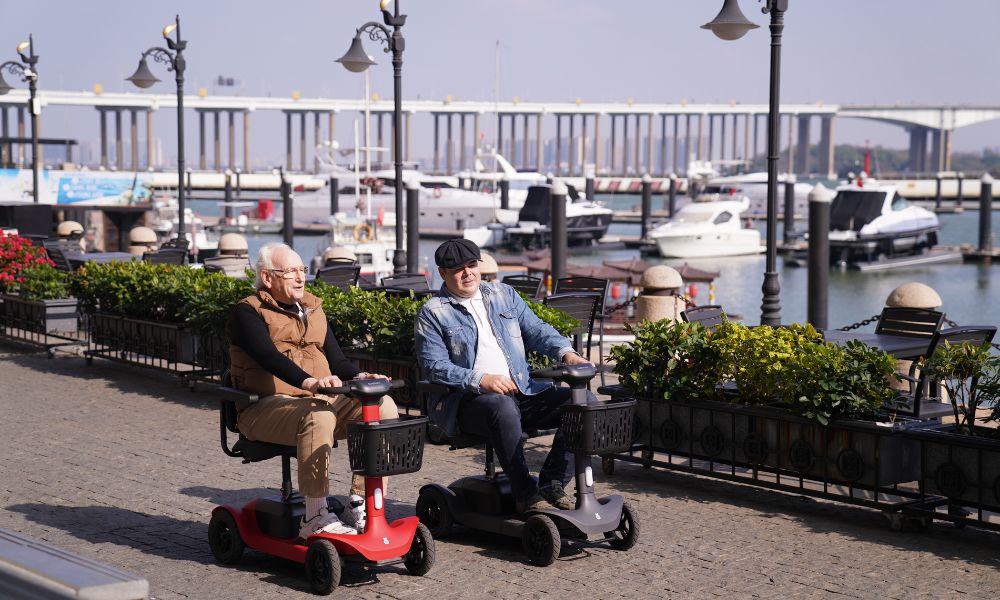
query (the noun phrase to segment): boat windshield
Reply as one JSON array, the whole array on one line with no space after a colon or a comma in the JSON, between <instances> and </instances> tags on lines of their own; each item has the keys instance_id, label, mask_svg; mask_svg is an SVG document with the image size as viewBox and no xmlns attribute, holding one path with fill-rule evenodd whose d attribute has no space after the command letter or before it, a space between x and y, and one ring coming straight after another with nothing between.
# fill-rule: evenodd
<instances>
[{"instance_id":1,"label":"boat windshield","mask_svg":"<svg viewBox=\"0 0 1000 600\"><path fill-rule=\"evenodd\" d=\"M897 194L894 199L891 207L893 211L900 211L905 209L910 206L909 202L903 197Z\"/></svg>"},{"instance_id":2,"label":"boat windshield","mask_svg":"<svg viewBox=\"0 0 1000 600\"><path fill-rule=\"evenodd\" d=\"M683 211L678 212L673 221L680 223L705 223L714 221L712 213L696 212L687 212Z\"/></svg>"},{"instance_id":3,"label":"boat windshield","mask_svg":"<svg viewBox=\"0 0 1000 600\"><path fill-rule=\"evenodd\" d=\"M733 217L732 212L724 211L718 215L713 221L714 224L721 224L730 221Z\"/></svg>"},{"instance_id":4,"label":"boat windshield","mask_svg":"<svg viewBox=\"0 0 1000 600\"><path fill-rule=\"evenodd\" d=\"M842 190L838 192L831 205L831 230L846 231L850 230L859 231L862 227L881 215L882 208L885 200L885 192L862 190Z\"/></svg>"}]
</instances>

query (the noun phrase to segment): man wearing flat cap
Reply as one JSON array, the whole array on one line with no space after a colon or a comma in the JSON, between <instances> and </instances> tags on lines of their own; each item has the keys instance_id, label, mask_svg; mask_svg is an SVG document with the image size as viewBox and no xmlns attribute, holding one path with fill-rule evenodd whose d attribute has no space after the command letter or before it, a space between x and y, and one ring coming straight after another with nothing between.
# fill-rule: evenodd
<instances>
[{"instance_id":1,"label":"man wearing flat cap","mask_svg":"<svg viewBox=\"0 0 1000 600\"><path fill-rule=\"evenodd\" d=\"M417 316L415 326L417 355L423 376L432 382L448 386L450 392L428 399L428 416L451 438L461 432L486 437L491 442L504 473L508 476L518 512L550 505L571 510L576 504L563 488L572 476L572 463L562 435L557 433L536 482L530 474L524 457L522 430L556 427L559 422L559 406L570 401L570 389L556 387L550 382L532 380L528 375L527 351L535 351L570 365L589 362L575 352L570 341L537 317L512 287L499 282L482 283L480 271L480 248L467 239L454 238L443 242L435 252L435 260L444 283L438 293L424 304Z\"/></svg>"}]
</instances>

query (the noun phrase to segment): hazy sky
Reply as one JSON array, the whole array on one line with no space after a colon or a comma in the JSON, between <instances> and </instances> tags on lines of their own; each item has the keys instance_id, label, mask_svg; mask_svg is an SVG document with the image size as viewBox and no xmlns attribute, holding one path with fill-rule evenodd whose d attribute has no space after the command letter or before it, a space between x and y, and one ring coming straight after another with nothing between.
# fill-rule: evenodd
<instances>
[{"instance_id":1,"label":"hazy sky","mask_svg":"<svg viewBox=\"0 0 1000 600\"><path fill-rule=\"evenodd\" d=\"M740 0L744 13L761 27L737 42L724 42L698 26L714 18L723 0L401 0L401 9L410 17L405 27L404 98L493 99L496 40L500 41L500 97L530 100L672 102L678 101L763 103L767 102L769 55L767 16L760 13L758 1ZM134 70L140 51L162 42L159 29L179 12L189 45L187 81L191 93L222 75L239 79L241 95L290 96L296 89L305 97L360 97L362 80L332 61L344 53L357 25L379 18L377 0L241 0L33 0L8 3L0 26L0 60L14 59L14 45L32 31L40 57L41 89L90 90L99 82L108 91L127 91L131 86L122 80ZM1000 105L1000 80L997 76L999 0L790 0L783 45L782 99L791 102ZM839 120L836 142L859 142L867 138L887 146L903 147L907 140L900 128L860 121ZM45 135L91 138L97 134L97 114L55 110L44 122ZM961 129L953 138L954 150L971 150L1000 146L1000 123ZM373 90L391 99L391 63L371 42L366 48L380 63L372 72ZM153 65L163 82L152 89L162 94L174 91L168 73ZM157 133L167 136L170 115L157 115ZM255 133L255 145L280 118Z\"/></svg>"}]
</instances>

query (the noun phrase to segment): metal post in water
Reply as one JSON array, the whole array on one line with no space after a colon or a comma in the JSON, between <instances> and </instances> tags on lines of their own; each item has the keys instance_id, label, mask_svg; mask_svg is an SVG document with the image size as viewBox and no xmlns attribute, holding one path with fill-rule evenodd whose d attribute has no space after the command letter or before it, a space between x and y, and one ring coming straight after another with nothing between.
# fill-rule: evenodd
<instances>
[{"instance_id":1,"label":"metal post in water","mask_svg":"<svg viewBox=\"0 0 1000 600\"><path fill-rule=\"evenodd\" d=\"M676 197L678 185L678 178L676 173L671 172L669 176L668 205L668 217L673 218L676 211Z\"/></svg>"},{"instance_id":2,"label":"metal post in water","mask_svg":"<svg viewBox=\"0 0 1000 600\"><path fill-rule=\"evenodd\" d=\"M817 184L809 194L808 286L807 299L807 321L818 329L825 329L828 325L828 293L830 262L829 234L832 194L821 184Z\"/></svg>"},{"instance_id":3,"label":"metal post in water","mask_svg":"<svg viewBox=\"0 0 1000 600\"><path fill-rule=\"evenodd\" d=\"M232 172L228 168L224 173L225 178L224 185L224 217L227 224L231 223L233 218L233 208L232 203L233 199Z\"/></svg>"},{"instance_id":4,"label":"metal post in water","mask_svg":"<svg viewBox=\"0 0 1000 600\"><path fill-rule=\"evenodd\" d=\"M957 172L957 193L955 203L955 208L958 209L962 207L963 190L963 186L964 172Z\"/></svg>"},{"instance_id":5,"label":"metal post in water","mask_svg":"<svg viewBox=\"0 0 1000 600\"><path fill-rule=\"evenodd\" d=\"M408 272L413 273L417 272L419 268L419 199L420 185L414 178L405 182L406 192L406 203L407 237L406 241L407 253L407 268Z\"/></svg>"},{"instance_id":6,"label":"metal post in water","mask_svg":"<svg viewBox=\"0 0 1000 600\"><path fill-rule=\"evenodd\" d=\"M652 186L650 175L647 173L642 176L641 183L641 225L640 240L646 240L649 229L649 223L651 215Z\"/></svg>"},{"instance_id":7,"label":"metal post in water","mask_svg":"<svg viewBox=\"0 0 1000 600\"><path fill-rule=\"evenodd\" d=\"M589 163L584 167L585 183L585 196L588 201L593 202L595 194L595 183L596 167L594 163Z\"/></svg>"},{"instance_id":8,"label":"metal post in water","mask_svg":"<svg viewBox=\"0 0 1000 600\"><path fill-rule=\"evenodd\" d=\"M282 204L283 204L283 240L289 247L293 247L294 237L294 229L293 206L291 188L290 182L286 181L282 171L280 187Z\"/></svg>"},{"instance_id":9,"label":"metal post in water","mask_svg":"<svg viewBox=\"0 0 1000 600\"><path fill-rule=\"evenodd\" d=\"M509 195L510 183L508 179L505 177L500 180L499 184L500 194L500 208L505 210L509 209Z\"/></svg>"},{"instance_id":10,"label":"metal post in water","mask_svg":"<svg viewBox=\"0 0 1000 600\"><path fill-rule=\"evenodd\" d=\"M992 194L993 178L986 172L981 179L981 187L979 212L979 252L986 254L992 254L993 246L991 227L992 215Z\"/></svg>"},{"instance_id":11,"label":"metal post in water","mask_svg":"<svg viewBox=\"0 0 1000 600\"><path fill-rule=\"evenodd\" d=\"M794 231L795 195L796 177L792 172L786 175L784 194L783 237L785 245L791 244L792 240L792 234Z\"/></svg>"},{"instance_id":12,"label":"metal post in water","mask_svg":"<svg viewBox=\"0 0 1000 600\"><path fill-rule=\"evenodd\" d=\"M568 240L566 216L566 199L569 190L562 181L556 179L550 187L550 205L551 209L550 218L551 278L553 283L559 279L566 276L566 258L568 250Z\"/></svg>"},{"instance_id":13,"label":"metal post in water","mask_svg":"<svg viewBox=\"0 0 1000 600\"><path fill-rule=\"evenodd\" d=\"M337 177L330 177L329 183L330 189L330 215L332 216L339 212L339 181Z\"/></svg>"},{"instance_id":14,"label":"metal post in water","mask_svg":"<svg viewBox=\"0 0 1000 600\"><path fill-rule=\"evenodd\" d=\"M936 178L935 205L935 210L940 209L942 200L942 181L943 175L939 170L936 174L935 180Z\"/></svg>"}]
</instances>

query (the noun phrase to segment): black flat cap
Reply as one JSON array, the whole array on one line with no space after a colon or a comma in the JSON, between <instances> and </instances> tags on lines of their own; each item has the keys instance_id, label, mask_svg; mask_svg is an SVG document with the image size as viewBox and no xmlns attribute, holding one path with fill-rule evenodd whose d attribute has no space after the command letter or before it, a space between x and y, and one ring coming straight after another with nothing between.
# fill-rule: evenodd
<instances>
[{"instance_id":1,"label":"black flat cap","mask_svg":"<svg viewBox=\"0 0 1000 600\"><path fill-rule=\"evenodd\" d=\"M452 238L442 243L435 252L435 262L437 266L447 268L455 268L464 265L473 260L481 260L481 255L480 248L472 241L462 238Z\"/></svg>"}]
</instances>

